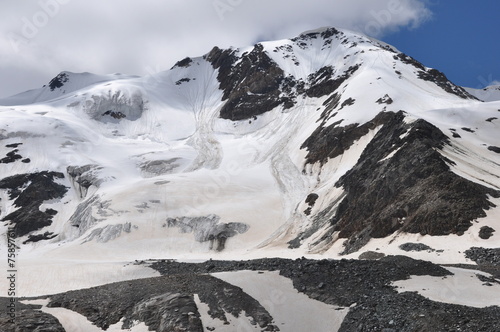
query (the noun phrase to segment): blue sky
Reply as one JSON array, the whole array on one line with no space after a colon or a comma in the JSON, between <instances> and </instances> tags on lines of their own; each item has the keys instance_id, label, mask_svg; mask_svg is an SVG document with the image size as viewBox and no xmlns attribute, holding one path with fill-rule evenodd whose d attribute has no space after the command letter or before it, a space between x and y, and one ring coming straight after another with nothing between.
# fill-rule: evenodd
<instances>
[{"instance_id":1,"label":"blue sky","mask_svg":"<svg viewBox=\"0 0 500 332\"><path fill-rule=\"evenodd\" d=\"M304 31L326 26L331 26L359 31L389 43L428 66L442 71L456 84L478 88L494 81L500 81L500 45L498 36L500 29L500 0L349 0L319 0L301 1L279 0L149 0L145 2L134 0L41 0L19 1L0 1L0 98L45 85L61 71L146 75L169 69L181 58L205 55L213 46L226 47L245 47L259 41L294 37Z\"/></svg>"},{"instance_id":2,"label":"blue sky","mask_svg":"<svg viewBox=\"0 0 500 332\"><path fill-rule=\"evenodd\" d=\"M500 0L480 0L476 1L464 0L434 0L429 2L428 8L432 11L433 17L415 29L402 29L397 33L389 34L381 38L386 42L396 47L401 51L415 58L427 66L435 68L445 73L450 80L456 84L476 88L483 87L493 81L500 81Z\"/></svg>"}]
</instances>

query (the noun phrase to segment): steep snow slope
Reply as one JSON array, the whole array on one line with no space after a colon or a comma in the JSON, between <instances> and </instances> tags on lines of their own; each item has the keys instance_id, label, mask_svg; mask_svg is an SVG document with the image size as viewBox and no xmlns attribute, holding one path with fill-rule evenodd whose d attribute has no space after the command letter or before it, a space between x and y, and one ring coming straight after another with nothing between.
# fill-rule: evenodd
<instances>
[{"instance_id":1,"label":"steep snow slope","mask_svg":"<svg viewBox=\"0 0 500 332\"><path fill-rule=\"evenodd\" d=\"M418 236L424 241L436 235L461 248L477 244L477 223L498 230L499 181L499 102L483 103L447 80L440 72L426 67L388 45L348 31L325 28L287 40L260 43L248 48L214 49L205 56L181 60L170 70L146 77L61 73L42 89L0 100L0 169L0 215L3 233L14 224L23 259L38 259L48 254L56 260L95 254L105 262L158 257L184 258L280 256L357 254L377 243L377 248L394 250L394 239ZM466 262L456 249L449 249L454 262ZM495 235L482 241L486 247L498 244Z\"/></svg>"}]
</instances>

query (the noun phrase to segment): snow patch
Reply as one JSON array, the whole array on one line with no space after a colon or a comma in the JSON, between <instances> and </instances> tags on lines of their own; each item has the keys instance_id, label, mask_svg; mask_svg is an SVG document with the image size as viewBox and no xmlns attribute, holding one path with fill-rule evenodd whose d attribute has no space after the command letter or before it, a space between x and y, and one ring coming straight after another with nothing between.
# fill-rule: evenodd
<instances>
[{"instance_id":1,"label":"snow patch","mask_svg":"<svg viewBox=\"0 0 500 332\"><path fill-rule=\"evenodd\" d=\"M234 285L242 288L244 292L256 299L271 315L274 319L274 324L279 327L281 331L285 332L302 331L338 331L343 320L347 314L349 309L326 304L309 298L308 296L295 290L290 279L280 276L278 272L236 271L238 272L224 272L211 274L215 277ZM318 313L322 314L318 318Z\"/></svg>"},{"instance_id":2,"label":"snow patch","mask_svg":"<svg viewBox=\"0 0 500 332\"><path fill-rule=\"evenodd\" d=\"M398 292L417 292L421 295L434 301L462 305L481 308L492 306L500 306L500 281L488 285L479 279L478 275L485 276L491 279L491 275L483 272L450 267L445 268L454 274L451 276L440 277L426 276L413 276L407 280L394 281L393 286L397 287Z\"/></svg>"}]
</instances>

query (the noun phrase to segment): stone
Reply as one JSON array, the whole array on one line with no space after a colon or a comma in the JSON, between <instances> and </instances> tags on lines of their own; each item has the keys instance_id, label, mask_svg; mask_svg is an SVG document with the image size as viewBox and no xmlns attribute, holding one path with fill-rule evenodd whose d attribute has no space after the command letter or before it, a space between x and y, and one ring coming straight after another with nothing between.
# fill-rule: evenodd
<instances>
[{"instance_id":1,"label":"stone","mask_svg":"<svg viewBox=\"0 0 500 332\"><path fill-rule=\"evenodd\" d=\"M488 239L494 235L492 234L496 231L494 229L488 226L483 226L482 228L481 226L479 233L479 237L482 239Z\"/></svg>"}]
</instances>

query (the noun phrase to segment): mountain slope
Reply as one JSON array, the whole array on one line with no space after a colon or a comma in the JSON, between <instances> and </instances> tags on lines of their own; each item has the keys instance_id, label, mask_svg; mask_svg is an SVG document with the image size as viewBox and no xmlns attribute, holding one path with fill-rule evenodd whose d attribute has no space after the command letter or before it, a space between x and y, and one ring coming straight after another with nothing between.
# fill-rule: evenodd
<instances>
[{"instance_id":1,"label":"mountain slope","mask_svg":"<svg viewBox=\"0 0 500 332\"><path fill-rule=\"evenodd\" d=\"M65 71L60 73L55 77L46 85L39 89L30 90L7 98L2 99L2 105L8 106L15 105L25 105L43 102L51 100L90 86L96 84L101 84L112 81L134 77L120 74L119 73L111 75L99 75L88 73L74 73Z\"/></svg>"},{"instance_id":2,"label":"mountain slope","mask_svg":"<svg viewBox=\"0 0 500 332\"><path fill-rule=\"evenodd\" d=\"M473 95L477 98L486 102L495 101L496 101L500 100L500 85L496 84L485 87L485 88L481 89L467 88L464 89L468 92Z\"/></svg>"},{"instance_id":3,"label":"mountain slope","mask_svg":"<svg viewBox=\"0 0 500 332\"><path fill-rule=\"evenodd\" d=\"M466 259L457 254L479 242L493 247L496 237L478 238L479 228L499 229L497 205L500 201L498 102L483 103L439 73L384 43L343 30L324 28L287 40L260 43L248 48L214 49L202 57L182 59L169 71L145 77L106 76L61 73L44 88L2 100L0 131L1 145L0 214L4 230L13 225L27 255L37 257L48 250L55 257L78 256L81 251L103 250L103 257L115 259L133 258L210 256L219 251L230 257L235 254L292 256L319 253L332 257L369 250L374 242L388 251L397 250L400 240L416 239L434 244L433 236L446 236L448 242L437 249L446 250L457 263Z\"/></svg>"}]
</instances>

